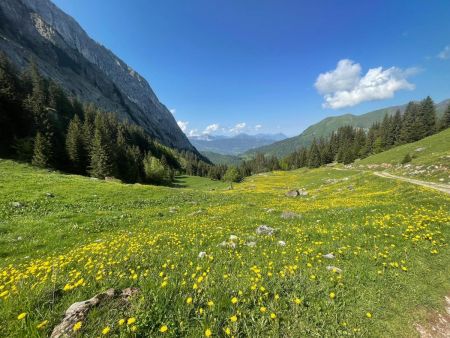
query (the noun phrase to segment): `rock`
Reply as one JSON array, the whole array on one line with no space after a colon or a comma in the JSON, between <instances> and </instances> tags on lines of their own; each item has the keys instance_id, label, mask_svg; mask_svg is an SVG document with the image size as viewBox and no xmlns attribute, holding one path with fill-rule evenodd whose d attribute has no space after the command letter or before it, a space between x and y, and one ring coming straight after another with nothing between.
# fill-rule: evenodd
<instances>
[{"instance_id":1,"label":"rock","mask_svg":"<svg viewBox=\"0 0 450 338\"><path fill-rule=\"evenodd\" d=\"M425 147L419 147L415 149L416 152L420 152L426 149Z\"/></svg>"},{"instance_id":2,"label":"rock","mask_svg":"<svg viewBox=\"0 0 450 338\"><path fill-rule=\"evenodd\" d=\"M280 246L284 246L282 247L286 246L286 242L281 240L280 241L279 240L277 244Z\"/></svg>"},{"instance_id":3,"label":"rock","mask_svg":"<svg viewBox=\"0 0 450 338\"><path fill-rule=\"evenodd\" d=\"M290 219L301 218L302 216L303 215L292 212L288 211L283 211L280 217L284 219Z\"/></svg>"},{"instance_id":4,"label":"rock","mask_svg":"<svg viewBox=\"0 0 450 338\"><path fill-rule=\"evenodd\" d=\"M342 269L339 268L334 266L328 266L325 268L329 271L331 271L337 273L341 273L343 272Z\"/></svg>"},{"instance_id":5,"label":"rock","mask_svg":"<svg viewBox=\"0 0 450 338\"><path fill-rule=\"evenodd\" d=\"M169 213L176 213L178 209L179 208L174 207L170 207L169 209Z\"/></svg>"},{"instance_id":6,"label":"rock","mask_svg":"<svg viewBox=\"0 0 450 338\"><path fill-rule=\"evenodd\" d=\"M333 259L336 257L331 253L329 253L324 255L321 257L328 259Z\"/></svg>"},{"instance_id":7,"label":"rock","mask_svg":"<svg viewBox=\"0 0 450 338\"><path fill-rule=\"evenodd\" d=\"M89 311L93 308L113 299L120 298L127 302L130 297L139 292L139 289L135 288L128 288L121 290L110 288L106 292L98 294L90 299L74 303L66 310L64 317L61 323L56 326L52 331L51 338L68 337L73 331L73 325L79 321L84 321Z\"/></svg>"},{"instance_id":8,"label":"rock","mask_svg":"<svg viewBox=\"0 0 450 338\"><path fill-rule=\"evenodd\" d=\"M237 243L224 241L220 243L219 246L223 248L235 249L236 248L236 244Z\"/></svg>"},{"instance_id":9,"label":"rock","mask_svg":"<svg viewBox=\"0 0 450 338\"><path fill-rule=\"evenodd\" d=\"M304 189L302 189L298 191L300 197L301 196L308 196L309 193Z\"/></svg>"},{"instance_id":10,"label":"rock","mask_svg":"<svg viewBox=\"0 0 450 338\"><path fill-rule=\"evenodd\" d=\"M47 192L46 195L46 197L51 198L55 197L53 193Z\"/></svg>"},{"instance_id":11,"label":"rock","mask_svg":"<svg viewBox=\"0 0 450 338\"><path fill-rule=\"evenodd\" d=\"M266 225L260 225L256 230L256 234L259 235L273 235L276 230L273 228Z\"/></svg>"},{"instance_id":12,"label":"rock","mask_svg":"<svg viewBox=\"0 0 450 338\"><path fill-rule=\"evenodd\" d=\"M202 259L206 256L206 252L202 251L198 254L198 258Z\"/></svg>"},{"instance_id":13,"label":"rock","mask_svg":"<svg viewBox=\"0 0 450 338\"><path fill-rule=\"evenodd\" d=\"M19 202L12 202L11 205L16 208L21 208L23 205Z\"/></svg>"},{"instance_id":14,"label":"rock","mask_svg":"<svg viewBox=\"0 0 450 338\"><path fill-rule=\"evenodd\" d=\"M288 197L295 197L299 196L299 194L298 190L292 190L288 191L285 195Z\"/></svg>"},{"instance_id":15,"label":"rock","mask_svg":"<svg viewBox=\"0 0 450 338\"><path fill-rule=\"evenodd\" d=\"M238 240L238 237L235 235L230 235L229 240L229 241L234 242Z\"/></svg>"},{"instance_id":16,"label":"rock","mask_svg":"<svg viewBox=\"0 0 450 338\"><path fill-rule=\"evenodd\" d=\"M255 247L256 246L256 242L252 241L251 242L247 242L245 245L249 247Z\"/></svg>"},{"instance_id":17,"label":"rock","mask_svg":"<svg viewBox=\"0 0 450 338\"><path fill-rule=\"evenodd\" d=\"M349 185L348 188L348 190L353 191L354 190L354 186L353 185Z\"/></svg>"}]
</instances>

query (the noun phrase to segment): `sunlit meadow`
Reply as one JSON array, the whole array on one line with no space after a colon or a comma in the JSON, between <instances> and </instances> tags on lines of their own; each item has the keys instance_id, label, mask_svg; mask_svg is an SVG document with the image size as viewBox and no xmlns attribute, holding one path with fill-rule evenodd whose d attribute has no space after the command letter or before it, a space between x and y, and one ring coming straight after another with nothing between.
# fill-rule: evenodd
<instances>
[{"instance_id":1,"label":"sunlit meadow","mask_svg":"<svg viewBox=\"0 0 450 338\"><path fill-rule=\"evenodd\" d=\"M122 184L38 170L8 161L0 161L0 337L47 336L61 320L65 311L72 303L90 298L110 288L136 287L139 291L129 302L111 301L90 311L86 319L75 324L72 329L73 335L102 336L125 336L316 337L354 336L367 337L414 336L414 326L428 308L437 308L450 286L450 253L448 247L450 235L450 198L444 194L408 184L377 177L367 172L328 168L269 173L250 177L230 191L224 183L198 178L181 177L174 188ZM295 198L286 197L285 193L292 188L305 188L309 195ZM257 235L256 230L262 224L276 229L274 235ZM290 212L287 218L280 217L283 212Z\"/></svg>"}]
</instances>

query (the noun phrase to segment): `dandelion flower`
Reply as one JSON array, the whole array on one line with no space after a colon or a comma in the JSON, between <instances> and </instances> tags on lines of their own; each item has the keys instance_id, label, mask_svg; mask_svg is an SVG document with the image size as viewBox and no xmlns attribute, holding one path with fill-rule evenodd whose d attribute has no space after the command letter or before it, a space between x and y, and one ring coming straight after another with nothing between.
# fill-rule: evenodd
<instances>
[{"instance_id":1,"label":"dandelion flower","mask_svg":"<svg viewBox=\"0 0 450 338\"><path fill-rule=\"evenodd\" d=\"M271 313L270 316L271 319L275 319L277 317L275 313Z\"/></svg>"},{"instance_id":2,"label":"dandelion flower","mask_svg":"<svg viewBox=\"0 0 450 338\"><path fill-rule=\"evenodd\" d=\"M118 325L121 326L125 323L125 319L121 319L118 321Z\"/></svg>"},{"instance_id":3,"label":"dandelion flower","mask_svg":"<svg viewBox=\"0 0 450 338\"><path fill-rule=\"evenodd\" d=\"M77 321L79 322L75 323L72 329L74 332L75 332L81 329L82 325L82 322L81 321Z\"/></svg>"},{"instance_id":4,"label":"dandelion flower","mask_svg":"<svg viewBox=\"0 0 450 338\"><path fill-rule=\"evenodd\" d=\"M134 325L131 327L131 331L133 332L137 331L137 327L138 326Z\"/></svg>"},{"instance_id":5,"label":"dandelion flower","mask_svg":"<svg viewBox=\"0 0 450 338\"><path fill-rule=\"evenodd\" d=\"M206 337L210 337L212 335L212 331L208 328L207 330L206 328L205 335Z\"/></svg>"},{"instance_id":6,"label":"dandelion flower","mask_svg":"<svg viewBox=\"0 0 450 338\"><path fill-rule=\"evenodd\" d=\"M37 329L41 329L45 327L47 325L48 321L49 320L44 320L44 321L37 325L36 327Z\"/></svg>"},{"instance_id":7,"label":"dandelion flower","mask_svg":"<svg viewBox=\"0 0 450 338\"><path fill-rule=\"evenodd\" d=\"M233 304L236 304L238 301L239 300L235 297L234 296L231 300L232 305Z\"/></svg>"},{"instance_id":8,"label":"dandelion flower","mask_svg":"<svg viewBox=\"0 0 450 338\"><path fill-rule=\"evenodd\" d=\"M135 323L136 322L136 318L134 317L132 317L127 320L127 325L131 325Z\"/></svg>"},{"instance_id":9,"label":"dandelion flower","mask_svg":"<svg viewBox=\"0 0 450 338\"><path fill-rule=\"evenodd\" d=\"M107 335L110 331L110 327L106 326L108 327L106 327L102 330L102 334L105 335Z\"/></svg>"},{"instance_id":10,"label":"dandelion flower","mask_svg":"<svg viewBox=\"0 0 450 338\"><path fill-rule=\"evenodd\" d=\"M164 332L168 331L168 327L166 325L162 325L159 330L161 333L166 333Z\"/></svg>"},{"instance_id":11,"label":"dandelion flower","mask_svg":"<svg viewBox=\"0 0 450 338\"><path fill-rule=\"evenodd\" d=\"M192 297L188 297L186 300L187 305L188 304L191 304L192 302Z\"/></svg>"},{"instance_id":12,"label":"dandelion flower","mask_svg":"<svg viewBox=\"0 0 450 338\"><path fill-rule=\"evenodd\" d=\"M267 310L267 308L265 307L260 307L260 311L261 313L265 313Z\"/></svg>"},{"instance_id":13,"label":"dandelion flower","mask_svg":"<svg viewBox=\"0 0 450 338\"><path fill-rule=\"evenodd\" d=\"M237 317L238 316L234 315L230 317L231 322L236 322L237 321Z\"/></svg>"},{"instance_id":14,"label":"dandelion flower","mask_svg":"<svg viewBox=\"0 0 450 338\"><path fill-rule=\"evenodd\" d=\"M329 296L331 300L332 299L335 299L336 296L334 292L330 292Z\"/></svg>"},{"instance_id":15,"label":"dandelion flower","mask_svg":"<svg viewBox=\"0 0 450 338\"><path fill-rule=\"evenodd\" d=\"M366 315L367 318L372 318L372 314L369 312L367 312Z\"/></svg>"},{"instance_id":16,"label":"dandelion flower","mask_svg":"<svg viewBox=\"0 0 450 338\"><path fill-rule=\"evenodd\" d=\"M19 320L20 320L24 319L27 315L27 313L25 312L21 313L17 316L18 321Z\"/></svg>"}]
</instances>

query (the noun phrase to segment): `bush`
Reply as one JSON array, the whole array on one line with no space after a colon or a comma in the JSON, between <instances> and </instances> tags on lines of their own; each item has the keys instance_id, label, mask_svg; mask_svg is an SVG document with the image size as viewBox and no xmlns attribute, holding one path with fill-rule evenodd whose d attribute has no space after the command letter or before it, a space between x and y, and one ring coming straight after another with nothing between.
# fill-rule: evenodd
<instances>
[{"instance_id":1,"label":"bush","mask_svg":"<svg viewBox=\"0 0 450 338\"><path fill-rule=\"evenodd\" d=\"M401 164L405 164L411 162L412 160L412 159L409 153L407 153L404 157L401 162Z\"/></svg>"},{"instance_id":2,"label":"bush","mask_svg":"<svg viewBox=\"0 0 450 338\"><path fill-rule=\"evenodd\" d=\"M149 154L147 154L144 159L143 161L145 176L147 181L155 183L160 183L164 181L166 175L166 170L164 166L158 158L154 157Z\"/></svg>"}]
</instances>

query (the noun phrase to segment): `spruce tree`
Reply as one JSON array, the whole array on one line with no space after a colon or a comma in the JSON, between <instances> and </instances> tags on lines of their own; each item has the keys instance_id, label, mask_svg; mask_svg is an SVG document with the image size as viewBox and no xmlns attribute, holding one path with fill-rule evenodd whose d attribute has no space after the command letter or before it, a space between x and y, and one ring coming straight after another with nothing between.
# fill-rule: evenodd
<instances>
[{"instance_id":1,"label":"spruce tree","mask_svg":"<svg viewBox=\"0 0 450 338\"><path fill-rule=\"evenodd\" d=\"M421 129L421 122L419 118L419 108L417 104L413 102L409 102L405 110L402 123L402 127L401 131L400 136L401 143L408 143L416 141L420 139Z\"/></svg>"},{"instance_id":2,"label":"spruce tree","mask_svg":"<svg viewBox=\"0 0 450 338\"><path fill-rule=\"evenodd\" d=\"M108 154L109 152L106 144L102 138L101 132L96 128L92 144L90 156L90 172L91 176L102 179L112 174L112 163L111 159Z\"/></svg>"},{"instance_id":3,"label":"spruce tree","mask_svg":"<svg viewBox=\"0 0 450 338\"><path fill-rule=\"evenodd\" d=\"M449 105L443 115L440 121L440 130L442 130L446 129L450 127L450 105Z\"/></svg>"},{"instance_id":4,"label":"spruce tree","mask_svg":"<svg viewBox=\"0 0 450 338\"><path fill-rule=\"evenodd\" d=\"M51 144L48 138L42 133L38 132L36 135L34 143L34 148L32 162L33 165L44 168L50 167L51 160L52 156L52 149Z\"/></svg>"},{"instance_id":5,"label":"spruce tree","mask_svg":"<svg viewBox=\"0 0 450 338\"><path fill-rule=\"evenodd\" d=\"M309 151L308 166L310 168L315 168L320 167L321 163L321 157L320 153L316 140L314 139Z\"/></svg>"},{"instance_id":6,"label":"spruce tree","mask_svg":"<svg viewBox=\"0 0 450 338\"><path fill-rule=\"evenodd\" d=\"M436 117L435 106L433 101L429 95L421 102L420 107L420 119L423 126L420 126L421 133L419 135L420 139L432 135L436 132Z\"/></svg>"},{"instance_id":7,"label":"spruce tree","mask_svg":"<svg viewBox=\"0 0 450 338\"><path fill-rule=\"evenodd\" d=\"M76 114L73 119L70 121L66 137L66 147L67 155L72 164L74 172L79 173L84 173L86 169L86 152L84 146L82 126L79 118Z\"/></svg>"}]
</instances>

